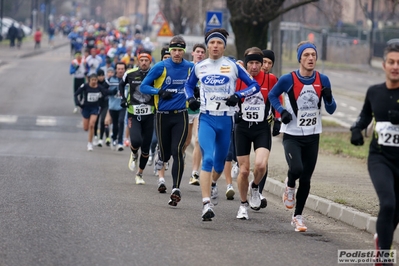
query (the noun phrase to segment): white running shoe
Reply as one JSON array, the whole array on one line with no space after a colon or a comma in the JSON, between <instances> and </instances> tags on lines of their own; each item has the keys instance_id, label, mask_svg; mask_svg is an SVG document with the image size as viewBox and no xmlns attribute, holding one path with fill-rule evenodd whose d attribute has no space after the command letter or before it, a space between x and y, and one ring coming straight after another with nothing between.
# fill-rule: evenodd
<instances>
[{"instance_id":1,"label":"white running shoe","mask_svg":"<svg viewBox=\"0 0 399 266\"><path fill-rule=\"evenodd\" d=\"M78 112L78 108L76 107L74 107L73 112L73 113L77 113Z\"/></svg>"},{"instance_id":2,"label":"white running shoe","mask_svg":"<svg viewBox=\"0 0 399 266\"><path fill-rule=\"evenodd\" d=\"M200 184L199 180L199 176L198 172L195 172L191 175L189 183L191 185L199 186Z\"/></svg>"},{"instance_id":3,"label":"white running shoe","mask_svg":"<svg viewBox=\"0 0 399 266\"><path fill-rule=\"evenodd\" d=\"M239 167L237 162L235 162L232 167L231 172L232 179L233 177L234 179L238 177L239 171Z\"/></svg>"},{"instance_id":4,"label":"white running shoe","mask_svg":"<svg viewBox=\"0 0 399 266\"><path fill-rule=\"evenodd\" d=\"M181 198L181 192L179 188L173 188L171 193L169 202L167 203L171 206L177 206L178 202L180 202Z\"/></svg>"},{"instance_id":5,"label":"white running shoe","mask_svg":"<svg viewBox=\"0 0 399 266\"><path fill-rule=\"evenodd\" d=\"M205 221L212 221L212 219L215 215L215 214L212 207L213 207L213 204L210 202L205 202L207 203L203 203L202 216L202 220Z\"/></svg>"},{"instance_id":6,"label":"white running shoe","mask_svg":"<svg viewBox=\"0 0 399 266\"><path fill-rule=\"evenodd\" d=\"M234 200L234 198L235 192L232 184L228 184L230 185L227 185L226 196L227 200Z\"/></svg>"},{"instance_id":7,"label":"white running shoe","mask_svg":"<svg viewBox=\"0 0 399 266\"><path fill-rule=\"evenodd\" d=\"M167 162L164 164L165 170L166 172L169 168L169 162Z\"/></svg>"},{"instance_id":8,"label":"white running shoe","mask_svg":"<svg viewBox=\"0 0 399 266\"><path fill-rule=\"evenodd\" d=\"M303 219L302 215L297 215L292 217L291 225L294 227L296 232L306 232L307 230L307 228L304 223L304 219Z\"/></svg>"},{"instance_id":9,"label":"white running shoe","mask_svg":"<svg viewBox=\"0 0 399 266\"><path fill-rule=\"evenodd\" d=\"M124 148L123 144L118 144L117 149L119 151L123 151L124 149Z\"/></svg>"},{"instance_id":10,"label":"white running shoe","mask_svg":"<svg viewBox=\"0 0 399 266\"><path fill-rule=\"evenodd\" d=\"M93 141L93 145L96 146L98 145L98 137L96 136L94 136Z\"/></svg>"},{"instance_id":11,"label":"white running shoe","mask_svg":"<svg viewBox=\"0 0 399 266\"><path fill-rule=\"evenodd\" d=\"M103 140L100 139L98 142L97 146L100 147L104 146L103 145Z\"/></svg>"},{"instance_id":12,"label":"white running shoe","mask_svg":"<svg viewBox=\"0 0 399 266\"><path fill-rule=\"evenodd\" d=\"M128 166L131 171L135 171L136 167L137 160L138 156L138 154L134 155L132 151L130 157L128 164Z\"/></svg>"},{"instance_id":13,"label":"white running shoe","mask_svg":"<svg viewBox=\"0 0 399 266\"><path fill-rule=\"evenodd\" d=\"M150 153L147 163L147 166L151 166L153 164L153 160L154 158L153 154Z\"/></svg>"},{"instance_id":14,"label":"white running shoe","mask_svg":"<svg viewBox=\"0 0 399 266\"><path fill-rule=\"evenodd\" d=\"M158 182L158 192L161 193L166 193L167 188L166 187L164 178L160 178Z\"/></svg>"},{"instance_id":15,"label":"white running shoe","mask_svg":"<svg viewBox=\"0 0 399 266\"><path fill-rule=\"evenodd\" d=\"M288 187L287 182L288 182L288 178L286 178L285 181L285 190L282 197L283 201L284 204L287 209L291 209L294 207L295 203L295 188Z\"/></svg>"},{"instance_id":16,"label":"white running shoe","mask_svg":"<svg viewBox=\"0 0 399 266\"><path fill-rule=\"evenodd\" d=\"M135 179L137 185L144 185L145 183L145 182L142 177L142 174L138 173L137 172Z\"/></svg>"},{"instance_id":17,"label":"white running shoe","mask_svg":"<svg viewBox=\"0 0 399 266\"><path fill-rule=\"evenodd\" d=\"M236 218L238 219L247 220L249 219L248 214L248 203L244 203L246 204L240 204L239 210L238 210Z\"/></svg>"},{"instance_id":18,"label":"white running shoe","mask_svg":"<svg viewBox=\"0 0 399 266\"><path fill-rule=\"evenodd\" d=\"M87 151L93 151L93 147L92 143L89 142L87 145Z\"/></svg>"},{"instance_id":19,"label":"white running shoe","mask_svg":"<svg viewBox=\"0 0 399 266\"><path fill-rule=\"evenodd\" d=\"M249 184L249 204L252 209L255 209L260 208L261 202L259 190L259 188L252 188L252 184L253 182L252 180Z\"/></svg>"},{"instance_id":20,"label":"white running shoe","mask_svg":"<svg viewBox=\"0 0 399 266\"><path fill-rule=\"evenodd\" d=\"M211 186L211 202L213 205L217 205L218 203L218 190L217 183L215 186Z\"/></svg>"}]
</instances>

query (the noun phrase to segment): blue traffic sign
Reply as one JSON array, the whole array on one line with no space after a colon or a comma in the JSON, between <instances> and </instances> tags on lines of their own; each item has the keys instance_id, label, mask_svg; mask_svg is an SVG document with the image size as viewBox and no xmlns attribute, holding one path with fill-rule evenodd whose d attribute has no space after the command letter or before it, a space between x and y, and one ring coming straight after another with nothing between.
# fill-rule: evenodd
<instances>
[{"instance_id":1,"label":"blue traffic sign","mask_svg":"<svg viewBox=\"0 0 399 266\"><path fill-rule=\"evenodd\" d=\"M222 28L223 24L223 13L220 11L207 11L206 18L206 23L205 32L207 32L212 29L217 28Z\"/></svg>"}]
</instances>

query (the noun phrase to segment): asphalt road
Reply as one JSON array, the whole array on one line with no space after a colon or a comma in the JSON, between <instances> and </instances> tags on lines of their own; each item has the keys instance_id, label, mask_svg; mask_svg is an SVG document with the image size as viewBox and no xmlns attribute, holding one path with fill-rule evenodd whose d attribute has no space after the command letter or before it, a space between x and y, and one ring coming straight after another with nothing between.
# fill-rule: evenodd
<instances>
[{"instance_id":1,"label":"asphalt road","mask_svg":"<svg viewBox=\"0 0 399 266\"><path fill-rule=\"evenodd\" d=\"M225 181L220 179L219 188L221 199L215 208L216 216L212 222L201 222L201 197L199 187L189 186L188 182L191 169L191 156L187 155L186 172L182 184L182 201L175 208L167 205L169 194L158 194L157 181L150 168L145 170L146 186L135 185L133 173L128 170L127 164L129 157L129 151L118 152L105 148L96 148L90 153L86 151L87 135L81 128L81 116L73 113L72 80L68 74L69 60L68 46L34 57L19 59L0 67L0 73L2 77L0 107L0 265L337 265L337 249L373 249L372 235L308 210L304 213L309 230L305 233L296 233L290 225L291 213L283 207L280 198L269 195L267 208L257 212L249 211L250 220L244 221L235 218L239 205L239 199L228 201L224 199ZM168 189L172 185L169 170L166 176Z\"/></svg>"}]
</instances>

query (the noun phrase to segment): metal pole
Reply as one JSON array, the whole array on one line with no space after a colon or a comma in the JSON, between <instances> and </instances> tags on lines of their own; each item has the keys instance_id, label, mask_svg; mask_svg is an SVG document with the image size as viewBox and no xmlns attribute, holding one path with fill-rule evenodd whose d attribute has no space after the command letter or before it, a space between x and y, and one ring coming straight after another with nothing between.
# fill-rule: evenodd
<instances>
[{"instance_id":1,"label":"metal pole","mask_svg":"<svg viewBox=\"0 0 399 266\"><path fill-rule=\"evenodd\" d=\"M2 25L3 18L4 4L4 0L0 0L1 1L0 5L1 3L0 18L1 21L0 26L0 41L4 40L3 39L2 32L3 23Z\"/></svg>"},{"instance_id":2,"label":"metal pole","mask_svg":"<svg viewBox=\"0 0 399 266\"><path fill-rule=\"evenodd\" d=\"M371 26L369 42L369 59L368 61L370 66L372 61L373 56L373 52L374 34L374 8L375 0L372 0L371 3L371 10L370 14Z\"/></svg>"},{"instance_id":3,"label":"metal pole","mask_svg":"<svg viewBox=\"0 0 399 266\"><path fill-rule=\"evenodd\" d=\"M272 49L276 56L274 64L272 71L277 77L280 77L282 73L282 42L280 26L280 22L282 21L282 17L280 16L271 22L271 31L272 45L271 49Z\"/></svg>"}]
</instances>

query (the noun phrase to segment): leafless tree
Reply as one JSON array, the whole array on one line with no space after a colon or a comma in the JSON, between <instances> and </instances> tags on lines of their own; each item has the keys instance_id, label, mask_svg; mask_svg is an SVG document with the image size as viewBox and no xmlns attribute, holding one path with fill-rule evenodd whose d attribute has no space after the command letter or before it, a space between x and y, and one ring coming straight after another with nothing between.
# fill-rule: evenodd
<instances>
[{"instance_id":1,"label":"leafless tree","mask_svg":"<svg viewBox=\"0 0 399 266\"><path fill-rule=\"evenodd\" d=\"M235 42L238 55L243 55L245 50L249 47L256 46L262 49L266 47L269 27L269 23L279 16L289 11L304 5L314 2L318 2L320 0L298 0L285 7L284 4L287 0L227 0L227 6L231 14L230 22L235 35Z\"/></svg>"}]
</instances>

